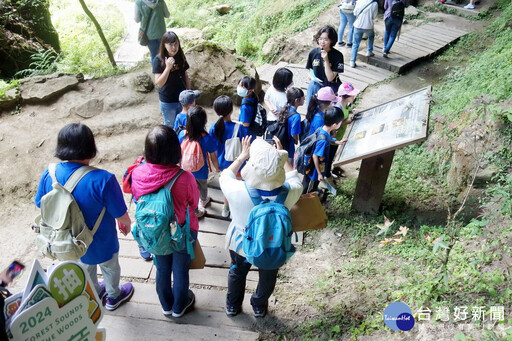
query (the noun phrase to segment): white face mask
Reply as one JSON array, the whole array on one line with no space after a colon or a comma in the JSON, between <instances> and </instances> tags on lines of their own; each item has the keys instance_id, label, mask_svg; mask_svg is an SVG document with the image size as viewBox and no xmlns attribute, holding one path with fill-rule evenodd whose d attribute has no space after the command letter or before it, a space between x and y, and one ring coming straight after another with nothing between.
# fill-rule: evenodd
<instances>
[{"instance_id":1,"label":"white face mask","mask_svg":"<svg viewBox=\"0 0 512 341\"><path fill-rule=\"evenodd\" d=\"M237 88L237 92L238 96L242 97L246 97L248 94L248 90L242 87L238 86Z\"/></svg>"}]
</instances>

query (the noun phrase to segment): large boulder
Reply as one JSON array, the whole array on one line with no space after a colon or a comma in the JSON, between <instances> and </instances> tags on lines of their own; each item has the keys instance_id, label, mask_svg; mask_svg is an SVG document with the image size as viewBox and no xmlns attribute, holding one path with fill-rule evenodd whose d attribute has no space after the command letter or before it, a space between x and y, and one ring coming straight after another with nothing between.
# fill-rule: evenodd
<instances>
[{"instance_id":1,"label":"large boulder","mask_svg":"<svg viewBox=\"0 0 512 341\"><path fill-rule=\"evenodd\" d=\"M63 94L73 89L77 88L79 81L76 76L72 75L52 74L53 75L31 77L25 79L20 82L20 89L22 102L26 104L32 104L45 103L51 100L53 100L59 97Z\"/></svg>"},{"instance_id":2,"label":"large boulder","mask_svg":"<svg viewBox=\"0 0 512 341\"><path fill-rule=\"evenodd\" d=\"M235 56L233 52L218 45L208 42L202 42L185 51L186 57L190 67L189 74L192 89L197 89L201 91L201 97L196 101L200 105L211 106L215 98L221 95L227 95L231 97L236 104L240 104L241 100L236 94L236 88L239 81L243 76L248 75L256 78L256 93L261 92L261 84L259 76L253 63L241 57Z\"/></svg>"}]
</instances>

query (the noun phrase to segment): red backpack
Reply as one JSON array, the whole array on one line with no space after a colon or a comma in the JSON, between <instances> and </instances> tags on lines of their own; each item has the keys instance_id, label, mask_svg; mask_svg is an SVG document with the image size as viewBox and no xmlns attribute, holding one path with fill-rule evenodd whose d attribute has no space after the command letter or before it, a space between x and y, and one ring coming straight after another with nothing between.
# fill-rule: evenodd
<instances>
[{"instance_id":1,"label":"red backpack","mask_svg":"<svg viewBox=\"0 0 512 341\"><path fill-rule=\"evenodd\" d=\"M129 166L123 175L122 180L122 188L123 192L128 194L132 194L132 190L131 186L132 180L132 173L135 168L141 164L145 162L144 157L141 155L136 158L133 164Z\"/></svg>"},{"instance_id":2,"label":"red backpack","mask_svg":"<svg viewBox=\"0 0 512 341\"><path fill-rule=\"evenodd\" d=\"M187 136L183 142L182 141L181 147L182 155L181 166L184 170L192 172L198 171L205 165L205 161L202 149L198 141L191 141Z\"/></svg>"}]
</instances>

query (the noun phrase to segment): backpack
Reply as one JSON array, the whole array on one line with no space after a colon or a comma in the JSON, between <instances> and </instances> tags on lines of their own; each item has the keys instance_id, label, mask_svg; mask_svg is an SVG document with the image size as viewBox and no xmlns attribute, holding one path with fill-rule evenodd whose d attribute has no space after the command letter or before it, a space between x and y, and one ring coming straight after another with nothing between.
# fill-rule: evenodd
<instances>
[{"instance_id":1,"label":"backpack","mask_svg":"<svg viewBox=\"0 0 512 341\"><path fill-rule=\"evenodd\" d=\"M405 6L402 0L393 0L391 8L391 17L394 18L402 20L404 16L405 12Z\"/></svg>"},{"instance_id":2,"label":"backpack","mask_svg":"<svg viewBox=\"0 0 512 341\"><path fill-rule=\"evenodd\" d=\"M295 251L295 247L291 244L291 237L293 233L290 213L284 204L289 191L289 185L285 182L275 200L271 203L268 199L263 200L257 189L250 187L245 183L246 188L250 196L254 206L250 212L241 245L246 256L247 261L261 269L266 270L275 270L285 264Z\"/></svg>"},{"instance_id":3,"label":"backpack","mask_svg":"<svg viewBox=\"0 0 512 341\"><path fill-rule=\"evenodd\" d=\"M318 129L315 133L310 135L302 141L297 149L296 149L294 157L294 168L301 174L305 175L309 173L313 169L314 165L312 161L312 156L314 152L316 145L317 140L327 140L327 136L322 134L318 134Z\"/></svg>"},{"instance_id":4,"label":"backpack","mask_svg":"<svg viewBox=\"0 0 512 341\"><path fill-rule=\"evenodd\" d=\"M254 112L250 123L249 130L253 135L258 136L263 136L267 127L267 114L266 110L260 102L256 101L255 105L249 102L248 105L254 106ZM247 102L242 101L242 105L248 103Z\"/></svg>"},{"instance_id":5,"label":"backpack","mask_svg":"<svg viewBox=\"0 0 512 341\"><path fill-rule=\"evenodd\" d=\"M175 131L177 136L179 136L180 132L186 129L184 125L179 124L176 130Z\"/></svg>"},{"instance_id":6,"label":"backpack","mask_svg":"<svg viewBox=\"0 0 512 341\"><path fill-rule=\"evenodd\" d=\"M302 142L302 141L306 139L310 134L311 123L307 118L303 118L305 119L301 121L301 133L299 137L300 139L301 144ZM319 114L315 113L314 117L318 115Z\"/></svg>"},{"instance_id":7,"label":"backpack","mask_svg":"<svg viewBox=\"0 0 512 341\"><path fill-rule=\"evenodd\" d=\"M205 160L203 152L199 141L191 141L187 136L181 145L182 156L181 165L183 169L187 171L194 172L199 171L205 164Z\"/></svg>"},{"instance_id":8,"label":"backpack","mask_svg":"<svg viewBox=\"0 0 512 341\"><path fill-rule=\"evenodd\" d=\"M192 244L193 240L190 233L189 214L188 205L187 210L186 220L183 225L179 225L176 220L171 190L175 182L184 171L181 169L165 186L154 192L142 196L138 199L135 214L135 220L132 232L134 239L150 253L156 255L168 255L174 252L185 250L194 258L193 246Z\"/></svg>"},{"instance_id":9,"label":"backpack","mask_svg":"<svg viewBox=\"0 0 512 341\"><path fill-rule=\"evenodd\" d=\"M144 158L141 154L141 156L137 156L133 164L129 166L123 175L122 180L122 190L123 192L128 194L132 194L132 190L131 186L132 180L132 173L135 168L141 164L145 162Z\"/></svg>"},{"instance_id":10,"label":"backpack","mask_svg":"<svg viewBox=\"0 0 512 341\"><path fill-rule=\"evenodd\" d=\"M63 187L56 179L56 163L51 163L48 168L48 172L52 179L52 185L53 189L42 197L41 202L41 215L36 218L35 222L34 231L38 234L36 238L36 245L39 250L44 256L61 261L72 260L77 260L86 254L88 246L93 242L93 237L99 226L106 210L104 206L91 231L87 226L82 213L72 193L79 181L88 173L96 168L89 166L83 166L77 169L69 178Z\"/></svg>"},{"instance_id":11,"label":"backpack","mask_svg":"<svg viewBox=\"0 0 512 341\"><path fill-rule=\"evenodd\" d=\"M343 0L340 5L338 5L343 13L353 13L353 11L355 7L355 2L353 1L347 0Z\"/></svg>"},{"instance_id":12,"label":"backpack","mask_svg":"<svg viewBox=\"0 0 512 341\"><path fill-rule=\"evenodd\" d=\"M233 161L239 156L242 151L242 147L240 138L237 136L239 131L240 123L235 123L235 127L234 127L232 136L231 138L226 140L225 143L224 159L227 161Z\"/></svg>"},{"instance_id":13,"label":"backpack","mask_svg":"<svg viewBox=\"0 0 512 341\"><path fill-rule=\"evenodd\" d=\"M290 138L288 134L288 117L287 117L284 123L280 123L277 121L273 121L267 128L265 139L271 139L274 137L272 136L277 136L279 139L283 148L283 150L288 150L290 143Z\"/></svg>"}]
</instances>

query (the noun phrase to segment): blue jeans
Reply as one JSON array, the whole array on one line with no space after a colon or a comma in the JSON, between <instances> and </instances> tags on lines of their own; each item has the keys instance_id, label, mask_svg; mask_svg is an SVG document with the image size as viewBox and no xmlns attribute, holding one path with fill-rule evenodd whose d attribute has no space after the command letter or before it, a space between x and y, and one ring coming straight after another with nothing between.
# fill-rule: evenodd
<instances>
[{"instance_id":1,"label":"blue jeans","mask_svg":"<svg viewBox=\"0 0 512 341\"><path fill-rule=\"evenodd\" d=\"M155 255L155 264L157 269L156 274L156 291L164 311L171 311L178 313L184 309L188 302L189 278L189 270L191 259L186 250L179 252L175 252L169 255L161 256ZM192 238L197 239L197 232L191 231Z\"/></svg>"},{"instance_id":2,"label":"blue jeans","mask_svg":"<svg viewBox=\"0 0 512 341\"><path fill-rule=\"evenodd\" d=\"M399 30L402 24L402 20L396 18L388 17L385 21L384 47L383 53L384 52L389 52L395 40Z\"/></svg>"},{"instance_id":3,"label":"blue jeans","mask_svg":"<svg viewBox=\"0 0 512 341\"><path fill-rule=\"evenodd\" d=\"M227 305L237 308L241 307L244 299L247 275L252 265L246 261L245 257L241 256L230 249L231 265L228 275L228 289L226 301ZM251 297L251 305L257 307L265 307L274 290L278 273L278 269L274 270L266 270L258 269L259 275L258 284L256 290Z\"/></svg>"},{"instance_id":4,"label":"blue jeans","mask_svg":"<svg viewBox=\"0 0 512 341\"><path fill-rule=\"evenodd\" d=\"M356 61L358 49L362 39L363 34L366 33L368 37L368 51L371 52L373 51L374 37L374 30L372 29L367 30L363 29L359 29L354 27L353 40L353 44L352 48L350 62L355 62Z\"/></svg>"},{"instance_id":5,"label":"blue jeans","mask_svg":"<svg viewBox=\"0 0 512 341\"><path fill-rule=\"evenodd\" d=\"M108 297L113 298L117 298L121 294L120 283L120 277L121 271L118 259L118 253L115 253L112 258L108 261L104 262L97 265L93 265L85 264L79 261L79 262L87 271L96 290L99 295L102 289L98 283L97 272L97 266L99 266L101 270L105 285L105 287Z\"/></svg>"},{"instance_id":6,"label":"blue jeans","mask_svg":"<svg viewBox=\"0 0 512 341\"><path fill-rule=\"evenodd\" d=\"M182 111L182 107L181 103L177 102L171 103L167 103L160 101L159 100L160 109L162 113L164 121L164 125L166 125L170 127L170 128L174 128L174 125L175 119L178 113Z\"/></svg>"},{"instance_id":7,"label":"blue jeans","mask_svg":"<svg viewBox=\"0 0 512 341\"><path fill-rule=\"evenodd\" d=\"M339 43L343 42L343 39L345 28L348 22L349 29L348 32L347 41L348 45L353 43L353 24L356 18L354 14L352 13L345 13L340 10L340 24L338 32L338 41Z\"/></svg>"},{"instance_id":8,"label":"blue jeans","mask_svg":"<svg viewBox=\"0 0 512 341\"><path fill-rule=\"evenodd\" d=\"M308 85L306 97L306 108L308 108L310 98L317 93L320 89L323 86L316 82L311 80Z\"/></svg>"},{"instance_id":9,"label":"blue jeans","mask_svg":"<svg viewBox=\"0 0 512 341\"><path fill-rule=\"evenodd\" d=\"M151 65L153 62L153 60L157 55L159 51L160 41L162 40L158 39L154 39L152 40L148 40L148 44L147 46L150 52L151 60Z\"/></svg>"}]
</instances>

